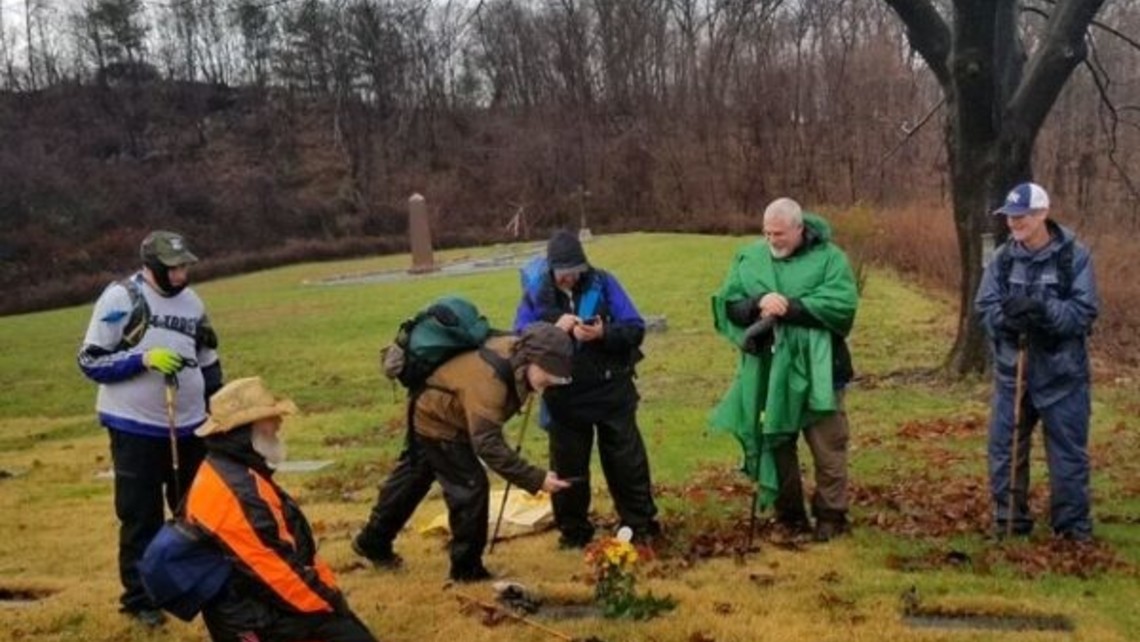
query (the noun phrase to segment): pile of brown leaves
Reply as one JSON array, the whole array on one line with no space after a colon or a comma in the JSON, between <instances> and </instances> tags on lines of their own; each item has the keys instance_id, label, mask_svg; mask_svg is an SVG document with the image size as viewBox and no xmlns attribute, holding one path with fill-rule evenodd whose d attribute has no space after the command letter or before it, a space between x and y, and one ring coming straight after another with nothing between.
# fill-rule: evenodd
<instances>
[{"instance_id":1,"label":"pile of brown leaves","mask_svg":"<svg viewBox=\"0 0 1140 642\"><path fill-rule=\"evenodd\" d=\"M900 438L911 440L921 440L940 439L948 437L963 438L975 437L984 435L987 429L985 419L977 417L971 417L961 420L953 420L944 418L922 421L909 421L900 426L897 433Z\"/></svg>"},{"instance_id":2,"label":"pile of brown leaves","mask_svg":"<svg viewBox=\"0 0 1140 642\"><path fill-rule=\"evenodd\" d=\"M1136 568L1119 557L1111 546L1104 541L1078 542L1055 538L1044 540L1033 540L992 547L984 551L982 563L989 565L1001 561L1011 564L1019 573L1032 578L1049 573L1074 576L1086 579L1111 571L1118 571L1133 574L1137 572Z\"/></svg>"},{"instance_id":3,"label":"pile of brown leaves","mask_svg":"<svg viewBox=\"0 0 1140 642\"><path fill-rule=\"evenodd\" d=\"M949 479L931 476L929 471L893 480L888 484L860 484L852 481L850 491L852 503L863 508L868 515L866 522L871 526L894 534L912 537L939 537L970 533L986 533L990 523L989 492L985 480L979 477L964 477Z\"/></svg>"}]
</instances>

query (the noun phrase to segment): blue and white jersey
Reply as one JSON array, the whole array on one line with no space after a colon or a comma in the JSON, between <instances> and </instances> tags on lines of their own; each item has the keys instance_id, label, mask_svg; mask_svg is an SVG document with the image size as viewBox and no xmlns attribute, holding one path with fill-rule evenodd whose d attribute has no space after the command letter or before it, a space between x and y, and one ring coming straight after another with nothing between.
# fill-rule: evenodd
<instances>
[{"instance_id":1,"label":"blue and white jersey","mask_svg":"<svg viewBox=\"0 0 1140 642\"><path fill-rule=\"evenodd\" d=\"M166 402L166 381L161 373L147 369L143 363L143 354L150 348L165 347L175 351L191 363L177 374L178 384L174 405L175 423L180 436L188 435L206 420L206 410L202 369L216 363L219 357L214 349L199 345L197 338L200 324L206 319L204 304L190 287L171 297L163 296L145 281L141 273L131 276L150 309L145 333L137 345L129 348L121 347L123 334L131 315L132 305L131 296L126 286L118 282L108 285L96 303L79 356L79 365L86 376L99 384L96 407L101 423L108 428L145 436L166 437L169 431Z\"/></svg>"}]
</instances>

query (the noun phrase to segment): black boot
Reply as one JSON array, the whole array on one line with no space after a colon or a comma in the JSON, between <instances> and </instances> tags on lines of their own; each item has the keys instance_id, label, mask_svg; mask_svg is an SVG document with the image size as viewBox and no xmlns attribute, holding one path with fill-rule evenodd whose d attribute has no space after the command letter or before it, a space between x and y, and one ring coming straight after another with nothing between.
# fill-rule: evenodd
<instances>
[{"instance_id":1,"label":"black boot","mask_svg":"<svg viewBox=\"0 0 1140 642\"><path fill-rule=\"evenodd\" d=\"M799 511L791 511L785 512L777 511L776 518L776 525L790 537L795 537L804 536L812 533L812 525L806 513L802 509Z\"/></svg>"},{"instance_id":2,"label":"black boot","mask_svg":"<svg viewBox=\"0 0 1140 642\"><path fill-rule=\"evenodd\" d=\"M369 560L375 568L386 570L394 570L403 567L403 558L393 551L391 543L378 545L367 540L363 533L356 536L352 541L351 548L356 554Z\"/></svg>"},{"instance_id":3,"label":"black boot","mask_svg":"<svg viewBox=\"0 0 1140 642\"><path fill-rule=\"evenodd\" d=\"M493 574L482 565L481 561L474 564L457 567L453 566L450 572L450 578L454 581L462 583L469 583L487 580L493 578Z\"/></svg>"},{"instance_id":4,"label":"black boot","mask_svg":"<svg viewBox=\"0 0 1140 642\"><path fill-rule=\"evenodd\" d=\"M819 510L817 517L817 522L814 530L813 537L816 542L827 542L850 531L850 526L845 513L843 512L831 510Z\"/></svg>"}]
</instances>

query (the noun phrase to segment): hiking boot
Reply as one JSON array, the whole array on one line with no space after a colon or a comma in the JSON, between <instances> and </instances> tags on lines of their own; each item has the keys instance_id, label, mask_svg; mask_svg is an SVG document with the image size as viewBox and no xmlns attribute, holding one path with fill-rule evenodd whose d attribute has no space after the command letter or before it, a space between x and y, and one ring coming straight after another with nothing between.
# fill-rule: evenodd
<instances>
[{"instance_id":1,"label":"hiking boot","mask_svg":"<svg viewBox=\"0 0 1140 642\"><path fill-rule=\"evenodd\" d=\"M1091 533L1074 531L1064 531L1062 532L1055 532L1054 537L1061 540L1081 544L1090 544L1093 540Z\"/></svg>"},{"instance_id":2,"label":"hiking boot","mask_svg":"<svg viewBox=\"0 0 1140 642\"><path fill-rule=\"evenodd\" d=\"M403 558L392 551L391 546L376 548L370 548L363 545L360 536L358 536L352 540L351 547L354 553L367 559L375 568L383 570L396 570L402 568L403 564Z\"/></svg>"},{"instance_id":3,"label":"hiking boot","mask_svg":"<svg viewBox=\"0 0 1140 642\"><path fill-rule=\"evenodd\" d=\"M593 538L593 531L572 531L570 532L564 532L560 535L558 543L560 549L583 549L589 545Z\"/></svg>"},{"instance_id":4,"label":"hiking boot","mask_svg":"<svg viewBox=\"0 0 1140 642\"><path fill-rule=\"evenodd\" d=\"M662 531L660 524L655 520L641 526L632 527L633 533L630 542L636 546L652 548L653 545L661 535Z\"/></svg>"},{"instance_id":5,"label":"hiking boot","mask_svg":"<svg viewBox=\"0 0 1140 642\"><path fill-rule=\"evenodd\" d=\"M161 610L149 608L144 608L140 609L123 611L126 615L147 628L157 628L163 626L166 622L166 616Z\"/></svg>"},{"instance_id":6,"label":"hiking boot","mask_svg":"<svg viewBox=\"0 0 1140 642\"><path fill-rule=\"evenodd\" d=\"M787 536L794 538L808 535L812 533L812 526L810 521L805 513L801 512L797 513L785 513L777 514L775 522L777 526L780 530L784 531Z\"/></svg>"},{"instance_id":7,"label":"hiking boot","mask_svg":"<svg viewBox=\"0 0 1140 642\"><path fill-rule=\"evenodd\" d=\"M493 578L493 574L482 565L482 562L475 565L462 567L453 567L450 572L450 577L453 581L461 583L470 583L484 581Z\"/></svg>"},{"instance_id":8,"label":"hiking boot","mask_svg":"<svg viewBox=\"0 0 1140 642\"><path fill-rule=\"evenodd\" d=\"M989 538L994 541L1002 541L1008 538L1023 539L1028 539L1031 535L1033 528L1032 521L1027 524L1021 523L1015 523L1011 530L1005 521L995 522L990 534Z\"/></svg>"},{"instance_id":9,"label":"hiking boot","mask_svg":"<svg viewBox=\"0 0 1140 642\"><path fill-rule=\"evenodd\" d=\"M841 520L823 519L819 519L813 533L813 539L819 543L827 542L835 538L848 533L850 529L849 523L845 519Z\"/></svg>"}]
</instances>

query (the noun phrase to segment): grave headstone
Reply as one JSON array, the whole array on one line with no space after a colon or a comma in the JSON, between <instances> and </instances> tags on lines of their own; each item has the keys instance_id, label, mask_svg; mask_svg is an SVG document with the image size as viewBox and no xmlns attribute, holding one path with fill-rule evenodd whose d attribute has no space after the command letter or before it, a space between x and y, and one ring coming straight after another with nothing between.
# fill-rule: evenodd
<instances>
[{"instance_id":1,"label":"grave headstone","mask_svg":"<svg viewBox=\"0 0 1140 642\"><path fill-rule=\"evenodd\" d=\"M418 193L412 195L409 199L409 234L412 257L411 273L424 273L433 271L437 269L434 264L431 234L425 198Z\"/></svg>"}]
</instances>

